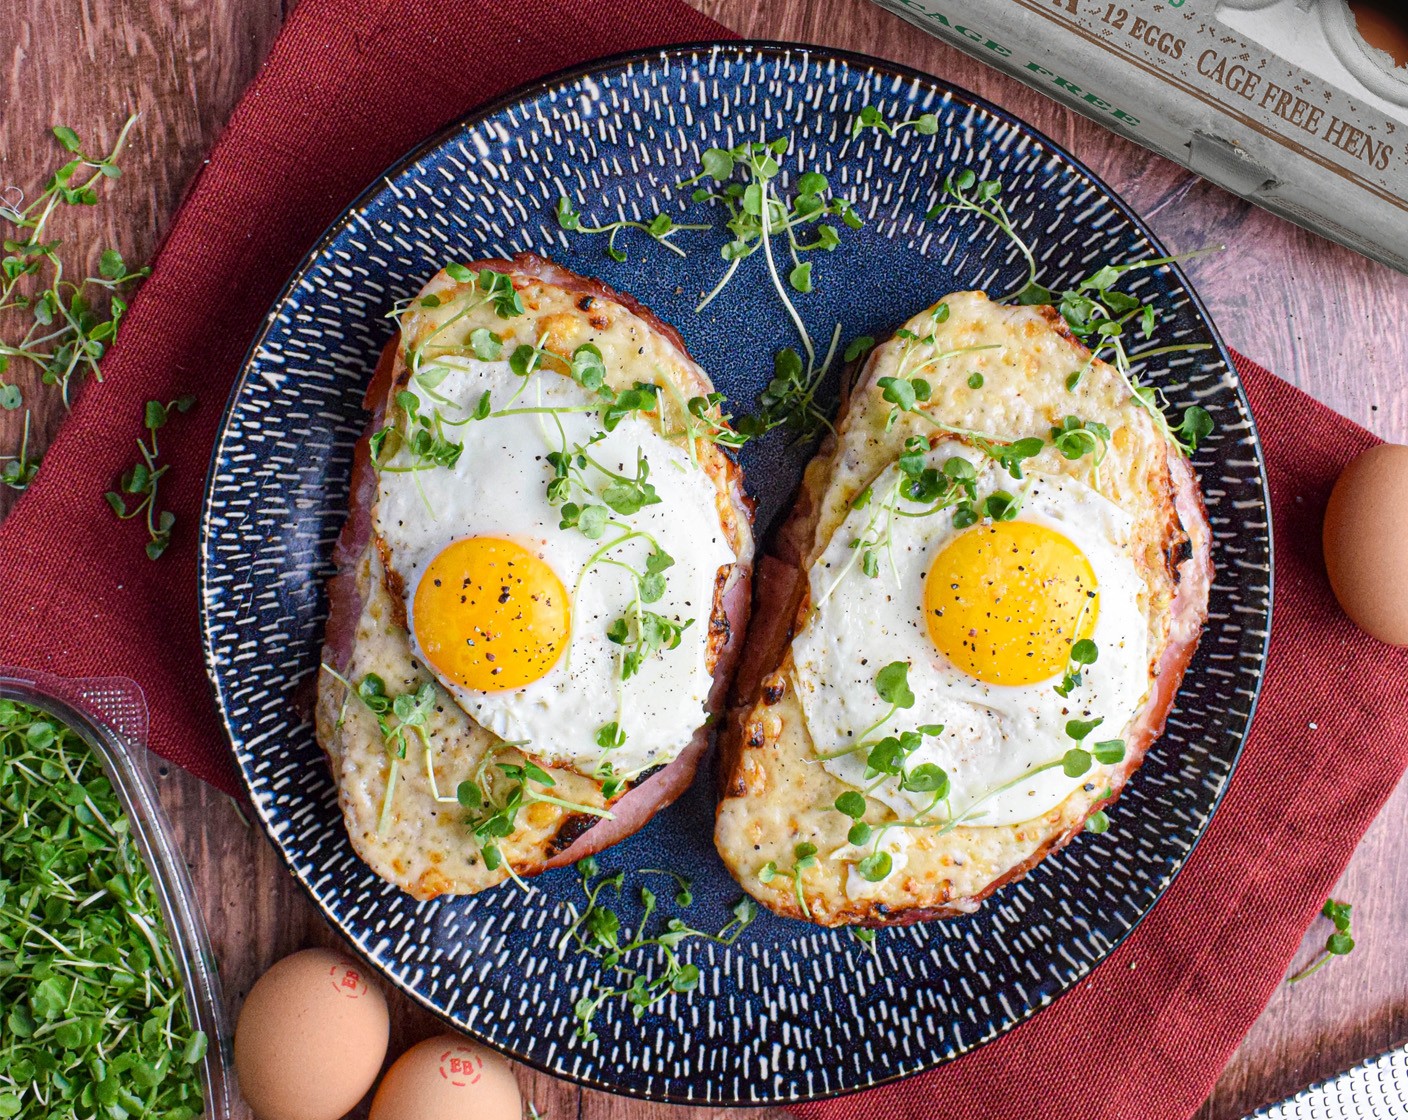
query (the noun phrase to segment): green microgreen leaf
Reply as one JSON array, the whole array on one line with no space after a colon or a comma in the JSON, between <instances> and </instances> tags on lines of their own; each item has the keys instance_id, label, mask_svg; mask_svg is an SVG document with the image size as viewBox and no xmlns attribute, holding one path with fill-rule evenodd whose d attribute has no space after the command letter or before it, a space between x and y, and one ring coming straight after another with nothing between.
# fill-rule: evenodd
<instances>
[{"instance_id":1,"label":"green microgreen leaf","mask_svg":"<svg viewBox=\"0 0 1408 1120\"><path fill-rule=\"evenodd\" d=\"M859 875L868 882L881 882L890 875L893 868L893 860L891 854L885 851L877 851L861 859L856 865L856 869Z\"/></svg>"},{"instance_id":2,"label":"green microgreen leaf","mask_svg":"<svg viewBox=\"0 0 1408 1120\"><path fill-rule=\"evenodd\" d=\"M469 338L470 346L476 358L482 361L496 361L501 357L503 345L503 338L496 333L485 328L477 328L471 331Z\"/></svg>"},{"instance_id":3,"label":"green microgreen leaf","mask_svg":"<svg viewBox=\"0 0 1408 1120\"><path fill-rule=\"evenodd\" d=\"M902 661L897 661L886 665L876 674L875 687L877 694L881 699L897 708L908 709L915 703L915 697L908 684L909 663Z\"/></svg>"},{"instance_id":4,"label":"green microgreen leaf","mask_svg":"<svg viewBox=\"0 0 1408 1120\"><path fill-rule=\"evenodd\" d=\"M855 338L847 346L843 355L844 360L848 363L856 361L864 355L869 353L875 346L875 339L867 334Z\"/></svg>"},{"instance_id":5,"label":"green microgreen leaf","mask_svg":"<svg viewBox=\"0 0 1408 1120\"><path fill-rule=\"evenodd\" d=\"M1214 429L1214 424L1210 414L1200 406L1191 406L1185 410L1181 424L1177 430L1180 438L1190 451L1196 451L1199 445Z\"/></svg>"},{"instance_id":6,"label":"green microgreen leaf","mask_svg":"<svg viewBox=\"0 0 1408 1120\"><path fill-rule=\"evenodd\" d=\"M934 793L937 800L941 800L948 795L950 788L950 780L946 771L934 763L924 763L906 772L901 783L903 788L911 791Z\"/></svg>"},{"instance_id":7,"label":"green microgreen leaf","mask_svg":"<svg viewBox=\"0 0 1408 1120\"><path fill-rule=\"evenodd\" d=\"M1351 931L1351 918L1352 904L1329 898L1322 907L1320 914L1331 921L1333 930L1328 937L1323 950L1311 964L1296 974L1288 978L1288 983L1296 983L1319 971L1332 957L1348 955L1356 946Z\"/></svg>"},{"instance_id":8,"label":"green microgreen leaf","mask_svg":"<svg viewBox=\"0 0 1408 1120\"><path fill-rule=\"evenodd\" d=\"M1103 716L1088 720L1074 719L1068 720L1065 726L1065 734L1078 743L1082 741L1097 727L1103 723Z\"/></svg>"},{"instance_id":9,"label":"green microgreen leaf","mask_svg":"<svg viewBox=\"0 0 1408 1120\"><path fill-rule=\"evenodd\" d=\"M1126 749L1124 740L1116 739L1097 742L1090 748L1095 760L1104 765L1116 765L1124 760Z\"/></svg>"}]
</instances>

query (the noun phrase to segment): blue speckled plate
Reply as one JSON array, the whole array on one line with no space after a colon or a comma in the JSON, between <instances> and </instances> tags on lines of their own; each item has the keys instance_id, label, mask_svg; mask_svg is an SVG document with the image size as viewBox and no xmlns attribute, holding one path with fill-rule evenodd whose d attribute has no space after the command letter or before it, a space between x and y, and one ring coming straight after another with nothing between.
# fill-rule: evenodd
<instances>
[{"instance_id":1,"label":"blue speckled plate","mask_svg":"<svg viewBox=\"0 0 1408 1120\"><path fill-rule=\"evenodd\" d=\"M684 260L632 232L621 239L628 261L608 260L602 239L560 233L551 213L559 195L576 197L589 221L704 213L674 190L705 148L787 133L794 141L787 177L815 167L855 203L866 224L816 260L817 291L794 299L815 335L882 335L950 289L1008 290L1023 272L1011 245L968 217L923 222L944 174L968 167L1003 180L1009 206L1035 242L1048 286L1074 282L1103 263L1164 254L1164 249L1105 185L1058 147L1006 113L934 78L864 57L796 46L730 43L654 51L607 61L537 83L430 140L372 184L316 245L273 308L234 391L212 462L202 534L203 623L211 677L257 815L290 867L334 925L404 992L455 1026L516 1058L588 1086L679 1103L785 1103L861 1089L942 1063L1005 1032L1077 983L1131 931L1185 862L1226 786L1249 724L1260 681L1270 616L1270 542L1263 462L1244 395L1207 315L1177 267L1136 274L1132 290L1159 298L1163 340L1215 344L1149 372L1179 408L1196 400L1214 415L1218 431L1197 454L1216 540L1218 570L1207 631L1164 735L1114 811L1107 835L1085 835L967 918L880 933L873 954L848 935L762 914L736 945L690 948L704 975L697 992L673 997L637 1021L619 1004L602 1010L594 1043L574 1039L573 1004L596 973L591 961L556 945L579 882L570 868L534 879L532 898L507 885L476 896L419 903L375 877L351 851L327 768L295 698L317 667L332 543L344 518L352 447L366 420L358 404L390 326L384 314L448 261L533 250L636 295L677 328L718 386L745 409L768 378L773 351L797 341L755 255L702 316L691 309L722 269L718 231L678 234ZM717 929L740 894L712 849L713 775L705 770L689 795L602 859L609 868L683 868L696 882L691 923ZM777 434L742 455L763 533L788 503L806 455ZM853 114L870 102L895 119L932 111L942 122L937 135L848 136Z\"/></svg>"}]
</instances>

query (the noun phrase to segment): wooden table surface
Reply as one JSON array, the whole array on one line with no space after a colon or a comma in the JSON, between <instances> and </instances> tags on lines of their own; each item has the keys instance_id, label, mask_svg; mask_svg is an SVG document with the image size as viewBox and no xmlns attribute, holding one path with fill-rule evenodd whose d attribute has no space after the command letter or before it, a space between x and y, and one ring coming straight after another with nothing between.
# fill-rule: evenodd
<instances>
[{"instance_id":1,"label":"wooden table surface","mask_svg":"<svg viewBox=\"0 0 1408 1120\"><path fill-rule=\"evenodd\" d=\"M1110 182L1176 251L1225 242L1227 251L1192 262L1189 271L1229 343L1387 439L1408 442L1408 279L1280 220L1119 138L861 0L691 0L702 10L745 36L812 42L875 54L948 78L1004 106L1063 144ZM70 124L83 135L111 140L129 108L145 115L124 164L126 175L99 208L66 218L62 234L90 252L90 270L100 248L115 244L132 260L150 259L188 182L293 5L279 0L8 0L0 6L0 184L35 190L61 154L46 138L49 125ZM1408 829L1408 786L1403 785L1361 845L1334 895L1354 903L1358 949L1301 986L1280 988L1230 1063L1198 1120L1230 1119L1408 1037L1408 956L1399 945L1408 925ZM259 831L244 824L231 802L173 768L162 773L163 797L197 881L230 1003L236 1008L255 977L274 960L298 947L334 940ZM759 1110L685 1110L612 1098L521 1069L523 1093L553 1120L662 1120L692 1112L702 1118L782 1116ZM395 996L393 1046L401 1047L436 1029L430 1018ZM62 419L61 408L38 402L34 419L38 446ZM0 414L0 454L13 453L22 413ZM1326 935L1318 923L1308 934L1299 959L1308 959ZM13 498L0 493L0 516Z\"/></svg>"}]
</instances>

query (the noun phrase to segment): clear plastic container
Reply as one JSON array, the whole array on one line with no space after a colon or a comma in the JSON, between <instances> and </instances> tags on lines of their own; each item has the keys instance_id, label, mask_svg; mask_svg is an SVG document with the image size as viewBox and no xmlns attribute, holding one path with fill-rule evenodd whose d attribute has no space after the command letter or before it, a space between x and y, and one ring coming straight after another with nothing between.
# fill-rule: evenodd
<instances>
[{"instance_id":1,"label":"clear plastic container","mask_svg":"<svg viewBox=\"0 0 1408 1120\"><path fill-rule=\"evenodd\" d=\"M78 734L99 757L131 823L132 834L151 873L173 949L193 1025L207 1034L208 1046L202 1065L206 1119L226 1120L235 1115L231 1033L222 998L218 973L189 875L157 797L147 747L147 708L141 688L128 678L66 679L43 673L0 667L0 699L10 699L44 710Z\"/></svg>"}]
</instances>

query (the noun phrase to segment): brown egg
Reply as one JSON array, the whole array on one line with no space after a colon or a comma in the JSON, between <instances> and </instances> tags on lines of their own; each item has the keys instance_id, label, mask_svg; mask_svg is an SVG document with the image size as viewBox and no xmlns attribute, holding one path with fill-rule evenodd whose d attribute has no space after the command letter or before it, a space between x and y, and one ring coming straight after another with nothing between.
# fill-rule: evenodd
<instances>
[{"instance_id":1,"label":"brown egg","mask_svg":"<svg viewBox=\"0 0 1408 1120\"><path fill-rule=\"evenodd\" d=\"M398 1058L383 1078L372 1104L369 1120L521 1120L523 1103L509 1063L496 1054L458 1035L446 1034L423 1041Z\"/></svg>"},{"instance_id":2,"label":"brown egg","mask_svg":"<svg viewBox=\"0 0 1408 1120\"><path fill-rule=\"evenodd\" d=\"M1402 0L1349 0L1349 5L1359 34L1368 44L1390 54L1398 67L1408 66L1408 20L1400 6Z\"/></svg>"},{"instance_id":3,"label":"brown egg","mask_svg":"<svg viewBox=\"0 0 1408 1120\"><path fill-rule=\"evenodd\" d=\"M1390 644L1408 646L1408 446L1384 445L1372 448L1353 461L1341 475L1332 492L1326 512L1323 533L1325 561L1333 591L1348 616L1366 632Z\"/></svg>"},{"instance_id":4,"label":"brown egg","mask_svg":"<svg viewBox=\"0 0 1408 1120\"><path fill-rule=\"evenodd\" d=\"M390 1019L381 989L368 981L367 970L343 955L326 949L308 949L279 960L252 987L240 1012L235 1035L234 1058L241 1091L258 1120L337 1120L351 1110L372 1086L386 1056Z\"/></svg>"}]
</instances>

